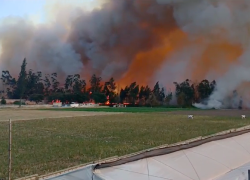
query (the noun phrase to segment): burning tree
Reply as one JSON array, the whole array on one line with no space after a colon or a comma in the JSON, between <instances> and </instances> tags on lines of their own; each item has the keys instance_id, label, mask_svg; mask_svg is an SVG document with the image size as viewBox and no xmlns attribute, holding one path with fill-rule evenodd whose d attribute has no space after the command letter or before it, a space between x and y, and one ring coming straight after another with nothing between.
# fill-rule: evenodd
<instances>
[{"instance_id":1,"label":"burning tree","mask_svg":"<svg viewBox=\"0 0 250 180\"><path fill-rule=\"evenodd\" d=\"M117 99L117 95L118 96L115 92L115 91L117 87L114 79L112 76L109 81L105 82L104 86L103 91L108 98L107 97L108 101L108 104L116 103Z\"/></svg>"}]
</instances>

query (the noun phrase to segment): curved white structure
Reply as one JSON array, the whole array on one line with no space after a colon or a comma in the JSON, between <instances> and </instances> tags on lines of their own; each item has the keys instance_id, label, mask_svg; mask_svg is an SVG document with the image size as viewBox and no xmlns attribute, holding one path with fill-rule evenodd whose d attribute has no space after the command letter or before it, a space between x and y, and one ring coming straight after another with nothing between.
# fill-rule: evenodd
<instances>
[{"instance_id":1,"label":"curved white structure","mask_svg":"<svg viewBox=\"0 0 250 180\"><path fill-rule=\"evenodd\" d=\"M179 151L169 154L148 158L133 162L117 166L95 170L95 174L103 179L110 180L126 180L130 179L141 180L165 180L163 179L175 180L237 180L238 177L242 179L242 172L238 170L244 165L248 163L248 166L250 170L250 133L226 139L207 143L197 147ZM244 174L248 175L246 168ZM230 179L230 174L235 175ZM235 172L224 175L231 171Z\"/></svg>"}]
</instances>

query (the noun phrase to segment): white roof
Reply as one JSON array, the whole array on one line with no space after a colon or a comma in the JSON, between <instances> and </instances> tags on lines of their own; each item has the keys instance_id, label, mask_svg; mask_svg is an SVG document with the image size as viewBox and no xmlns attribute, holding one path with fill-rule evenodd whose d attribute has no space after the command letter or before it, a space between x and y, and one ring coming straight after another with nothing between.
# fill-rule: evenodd
<instances>
[{"instance_id":1,"label":"white roof","mask_svg":"<svg viewBox=\"0 0 250 180\"><path fill-rule=\"evenodd\" d=\"M53 177L45 178L43 179L58 180L131 180L247 180L248 170L250 167L250 133L246 133L244 134L221 140L213 141L191 148L159 156L150 157L127 163L115 166L107 167L108 168L95 169L95 165L92 165L85 167Z\"/></svg>"},{"instance_id":2,"label":"white roof","mask_svg":"<svg viewBox=\"0 0 250 180\"><path fill-rule=\"evenodd\" d=\"M102 169L98 169L94 171L96 175L106 180L126 180L130 179L137 180L175 180L234 180L238 177L242 177L242 171L234 170L235 169L245 167L249 166L250 158L250 133L222 140L210 142L199 146L165 155L147 158L117 166ZM227 176L234 176L234 179L230 178ZM243 173L247 176L247 171ZM243 166L244 164L248 165Z\"/></svg>"}]
</instances>

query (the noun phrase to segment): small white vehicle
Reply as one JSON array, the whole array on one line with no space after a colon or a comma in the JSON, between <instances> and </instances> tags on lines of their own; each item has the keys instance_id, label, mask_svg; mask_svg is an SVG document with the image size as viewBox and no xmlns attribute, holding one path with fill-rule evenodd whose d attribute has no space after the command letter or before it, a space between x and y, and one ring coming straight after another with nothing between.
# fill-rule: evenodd
<instances>
[{"instance_id":1,"label":"small white vehicle","mask_svg":"<svg viewBox=\"0 0 250 180\"><path fill-rule=\"evenodd\" d=\"M73 101L70 105L70 107L74 108L79 107L79 104L74 102Z\"/></svg>"}]
</instances>

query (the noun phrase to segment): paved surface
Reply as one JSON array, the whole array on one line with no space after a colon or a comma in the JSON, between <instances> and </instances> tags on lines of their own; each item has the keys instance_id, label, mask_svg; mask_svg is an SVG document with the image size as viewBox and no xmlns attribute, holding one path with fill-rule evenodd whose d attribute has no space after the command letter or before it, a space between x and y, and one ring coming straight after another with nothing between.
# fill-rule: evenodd
<instances>
[{"instance_id":1,"label":"paved surface","mask_svg":"<svg viewBox=\"0 0 250 180\"><path fill-rule=\"evenodd\" d=\"M70 117L89 116L107 115L114 114L122 114L120 113L101 112L92 112L76 111L78 112L70 111L57 111L33 110L29 110L11 109L0 109L0 121L6 121L10 119L13 120L33 120L37 119L54 118Z\"/></svg>"}]
</instances>

